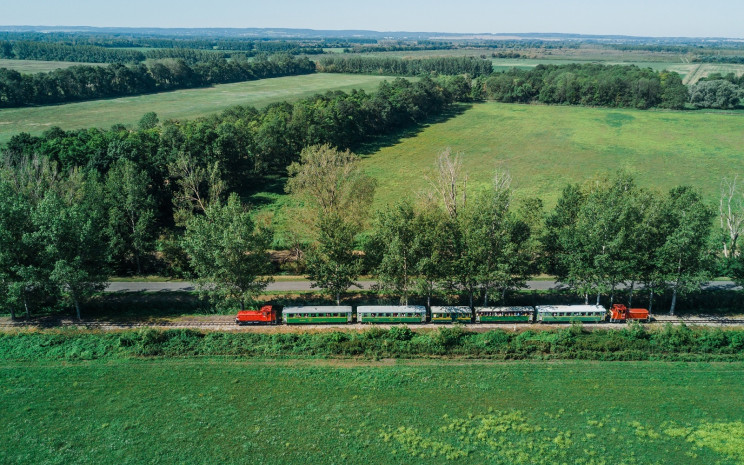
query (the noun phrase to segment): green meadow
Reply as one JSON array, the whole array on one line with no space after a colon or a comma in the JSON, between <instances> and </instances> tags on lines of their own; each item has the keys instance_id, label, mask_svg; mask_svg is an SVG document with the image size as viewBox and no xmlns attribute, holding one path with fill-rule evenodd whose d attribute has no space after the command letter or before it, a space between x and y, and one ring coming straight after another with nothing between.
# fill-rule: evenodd
<instances>
[{"instance_id":1,"label":"green meadow","mask_svg":"<svg viewBox=\"0 0 744 465\"><path fill-rule=\"evenodd\" d=\"M67 68L78 65L97 66L105 66L98 63L75 62L59 61L22 60L10 59L0 59L0 68L5 68L17 71L21 73L28 74L43 72L47 72L62 68Z\"/></svg>"},{"instance_id":2,"label":"green meadow","mask_svg":"<svg viewBox=\"0 0 744 465\"><path fill-rule=\"evenodd\" d=\"M137 464L142 463L223 464L595 464L630 465L741 464L744 460L743 364L672 363L512 362L447 361L261 360L218 358L142 359L99 362L0 362L0 462L18 464Z\"/></svg>"},{"instance_id":3,"label":"green meadow","mask_svg":"<svg viewBox=\"0 0 744 465\"><path fill-rule=\"evenodd\" d=\"M640 185L652 189L666 190L681 183L698 187L709 200L717 200L722 177L744 173L744 112L648 111L599 108L486 103L473 105L443 122L426 126L416 133L404 135L365 152L362 167L379 182L374 204L380 208L406 195L413 196L430 187L426 176L433 174L438 153L449 147L455 152L462 152L463 167L471 188L485 187L490 183L496 170L507 170L513 178L512 186L518 196L539 196L549 206L554 205L566 183L583 182L622 169L632 173Z\"/></svg>"},{"instance_id":4,"label":"green meadow","mask_svg":"<svg viewBox=\"0 0 744 465\"><path fill-rule=\"evenodd\" d=\"M308 75L285 77L218 85L206 88L190 89L136 96L39 107L0 109L0 144L7 142L11 136L20 132L38 134L55 125L67 130L91 127L108 127L119 123L133 125L147 112L155 111L161 120L172 119L190 119L218 112L232 105L250 105L258 107L286 100L295 100L331 90L363 89L367 91L374 91L380 82L389 77L317 73Z\"/></svg>"}]
</instances>

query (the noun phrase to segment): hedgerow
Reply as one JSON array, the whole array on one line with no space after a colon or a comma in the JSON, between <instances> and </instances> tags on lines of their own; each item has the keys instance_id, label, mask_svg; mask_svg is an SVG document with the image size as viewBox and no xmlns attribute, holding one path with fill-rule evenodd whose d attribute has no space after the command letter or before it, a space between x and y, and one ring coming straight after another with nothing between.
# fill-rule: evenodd
<instances>
[{"instance_id":1,"label":"hedgerow","mask_svg":"<svg viewBox=\"0 0 744 465\"><path fill-rule=\"evenodd\" d=\"M235 356L256 357L361 357L370 358L459 357L505 359L539 359L717 361L744 360L744 329L699 328L667 325L660 329L648 329L637 324L618 330L588 330L577 324L569 328L542 330L472 332L461 326L415 331L405 326L386 329L374 327L362 332L344 331L290 333L208 332L185 329L161 330L151 328L117 332L93 332L74 330L28 331L0 333L0 360L84 360L149 357Z\"/></svg>"}]
</instances>

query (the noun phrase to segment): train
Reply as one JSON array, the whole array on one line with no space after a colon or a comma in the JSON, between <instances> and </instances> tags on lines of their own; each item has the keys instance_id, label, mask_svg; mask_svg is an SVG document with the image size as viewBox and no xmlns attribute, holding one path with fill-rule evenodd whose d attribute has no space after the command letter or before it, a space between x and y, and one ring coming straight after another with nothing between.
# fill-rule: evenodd
<instances>
[{"instance_id":1,"label":"train","mask_svg":"<svg viewBox=\"0 0 744 465\"><path fill-rule=\"evenodd\" d=\"M430 313L425 306L413 305L394 306L386 305L358 305L355 312L353 306L299 306L285 307L280 311L276 306L266 305L257 310L243 310L238 312L235 320L237 325L258 324L279 324L292 325L315 324L351 324L355 323L370 324L444 324L451 323L476 324L499 323L567 323L575 322L594 323L606 322L621 323L631 321L648 322L652 319L647 309L637 308L629 308L621 304L614 304L608 309L599 305L550 305L498 307L476 307L472 309L466 306L432 306Z\"/></svg>"}]
</instances>

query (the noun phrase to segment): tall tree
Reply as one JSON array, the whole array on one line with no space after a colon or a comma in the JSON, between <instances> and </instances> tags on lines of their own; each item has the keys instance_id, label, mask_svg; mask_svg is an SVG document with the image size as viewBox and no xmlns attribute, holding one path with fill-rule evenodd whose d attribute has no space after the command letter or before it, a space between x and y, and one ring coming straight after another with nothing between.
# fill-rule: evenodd
<instances>
[{"instance_id":1,"label":"tall tree","mask_svg":"<svg viewBox=\"0 0 744 465\"><path fill-rule=\"evenodd\" d=\"M317 211L317 215L336 215L351 223L362 224L368 215L368 208L373 198L375 187L374 179L364 174L359 166L359 157L348 151L340 151L328 144L308 146L300 153L300 161L292 163L288 168L289 178L286 188L287 192L308 204Z\"/></svg>"},{"instance_id":2,"label":"tall tree","mask_svg":"<svg viewBox=\"0 0 744 465\"><path fill-rule=\"evenodd\" d=\"M661 232L665 239L664 243L658 250L656 256L657 264L666 281L671 283L672 295L670 314L674 314L678 295L699 289L701 284L709 280L713 256L709 247L711 225L714 215L712 211L703 201L699 193L686 186L680 186L670 191L663 204L663 219Z\"/></svg>"},{"instance_id":3,"label":"tall tree","mask_svg":"<svg viewBox=\"0 0 744 465\"><path fill-rule=\"evenodd\" d=\"M183 244L195 273L197 284L203 296L207 297L217 306L238 303L243 311L247 304L255 301L255 296L261 292L272 279L267 276L271 271L271 262L267 251L272 239L272 233L268 228L254 223L249 212L245 209L237 195L233 193L228 198L226 203L216 200L209 204L202 215L194 215L187 221Z\"/></svg>"},{"instance_id":4,"label":"tall tree","mask_svg":"<svg viewBox=\"0 0 744 465\"><path fill-rule=\"evenodd\" d=\"M368 251L381 255L374 272L382 287L393 291L401 296L401 302L406 305L418 270L418 262L421 257L419 239L416 229L416 213L410 202L402 201L393 206L380 211L377 216L373 238L368 244Z\"/></svg>"},{"instance_id":5,"label":"tall tree","mask_svg":"<svg viewBox=\"0 0 744 465\"><path fill-rule=\"evenodd\" d=\"M149 177L145 171L140 171L133 162L126 160L120 160L111 169L108 174L105 187L108 211L107 234L109 238L109 251L112 264L121 264L130 257L134 257L137 274L142 274L142 256L154 250L154 237L155 203L154 198L148 193L150 182Z\"/></svg>"},{"instance_id":6,"label":"tall tree","mask_svg":"<svg viewBox=\"0 0 744 465\"><path fill-rule=\"evenodd\" d=\"M431 300L434 295L440 293L442 288L453 287L448 284L455 272L454 268L458 253L459 231L456 224L437 204L430 202L424 202L417 214L413 226L416 237L415 241L419 256L416 262L414 288L418 294L426 296L427 300L427 307L431 309Z\"/></svg>"},{"instance_id":7,"label":"tall tree","mask_svg":"<svg viewBox=\"0 0 744 465\"><path fill-rule=\"evenodd\" d=\"M36 239L44 244L43 258L50 271L50 279L57 287L60 293L74 304L77 318L81 320L81 303L95 293L103 289L108 278L108 270L106 260L106 243L103 231L105 223L102 188L94 179L86 178L78 172L71 172L65 191L47 193L38 205L33 215Z\"/></svg>"},{"instance_id":8,"label":"tall tree","mask_svg":"<svg viewBox=\"0 0 744 465\"><path fill-rule=\"evenodd\" d=\"M42 265L40 254L41 250L39 242L33 240L33 225L31 219L32 207L27 198L13 188L12 184L5 180L0 171L0 196L3 200L0 204L0 301L9 308L12 320L16 318L16 309L21 307L25 310L26 316L30 317L30 300L37 291L47 287L48 281L48 273Z\"/></svg>"},{"instance_id":9,"label":"tall tree","mask_svg":"<svg viewBox=\"0 0 744 465\"><path fill-rule=\"evenodd\" d=\"M310 248L307 254L306 265L313 287L318 287L335 296L336 304L340 306L340 295L352 286L361 286L356 282L362 269L362 258L354 252L356 227L335 214L321 215L318 240Z\"/></svg>"},{"instance_id":10,"label":"tall tree","mask_svg":"<svg viewBox=\"0 0 744 465\"><path fill-rule=\"evenodd\" d=\"M737 248L738 239L744 227L744 193L740 192L741 188L737 175L731 180L724 178L721 182L721 192L719 206L719 213L720 225L725 238L723 245L723 254L725 258L735 257L738 253Z\"/></svg>"}]
</instances>

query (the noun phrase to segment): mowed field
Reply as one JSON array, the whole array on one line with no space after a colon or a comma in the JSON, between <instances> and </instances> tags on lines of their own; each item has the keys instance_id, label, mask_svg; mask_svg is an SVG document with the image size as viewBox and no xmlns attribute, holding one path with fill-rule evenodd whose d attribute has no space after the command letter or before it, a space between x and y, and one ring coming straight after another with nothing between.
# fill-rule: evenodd
<instances>
[{"instance_id":1,"label":"mowed field","mask_svg":"<svg viewBox=\"0 0 744 465\"><path fill-rule=\"evenodd\" d=\"M0 68L5 68L17 71L21 73L28 74L51 71L62 68L67 68L78 65L97 66L105 66L105 64L95 63L74 62L56 61L21 60L9 59L0 59Z\"/></svg>"},{"instance_id":2,"label":"mowed field","mask_svg":"<svg viewBox=\"0 0 744 465\"><path fill-rule=\"evenodd\" d=\"M308 464L596 464L631 465L740 464L744 459L744 366L740 363L713 364L699 363L488 362L468 361L242 360L210 359L162 359L69 363L0 361L0 462L18 464L137 464L141 463Z\"/></svg>"},{"instance_id":3,"label":"mowed field","mask_svg":"<svg viewBox=\"0 0 744 465\"><path fill-rule=\"evenodd\" d=\"M470 188L489 186L496 169L509 170L517 196L539 196L549 206L553 206L567 182L582 182L623 169L634 175L641 186L653 189L666 190L679 184L688 184L699 188L709 200L718 200L721 178L744 173L744 113L653 111L577 107L485 103L476 105L444 122L427 126L414 136L407 137L364 156L363 168L379 182L375 202L379 208L406 195L414 196L430 186L425 176L433 174L438 153L448 147L461 153Z\"/></svg>"},{"instance_id":4,"label":"mowed field","mask_svg":"<svg viewBox=\"0 0 744 465\"><path fill-rule=\"evenodd\" d=\"M298 99L331 90L362 89L373 92L381 81L393 78L378 76L331 74L319 74L285 77L219 85L207 88L191 89L138 96L99 100L52 106L0 109L0 144L7 142L11 136L20 132L39 134L53 126L71 129L94 127L108 128L114 124L135 124L146 112L155 111L161 120L172 119L190 119L218 112L232 105L248 105L262 107L275 102Z\"/></svg>"}]
</instances>

